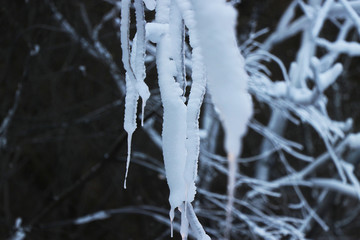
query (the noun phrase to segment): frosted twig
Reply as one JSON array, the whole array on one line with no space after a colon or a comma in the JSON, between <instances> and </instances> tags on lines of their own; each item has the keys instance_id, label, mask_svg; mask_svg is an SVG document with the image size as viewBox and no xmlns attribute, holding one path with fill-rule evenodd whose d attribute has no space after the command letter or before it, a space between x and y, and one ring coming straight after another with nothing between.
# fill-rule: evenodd
<instances>
[{"instance_id":1,"label":"frosted twig","mask_svg":"<svg viewBox=\"0 0 360 240\"><path fill-rule=\"evenodd\" d=\"M15 113L19 104L20 100L21 93L22 89L22 83L18 83L18 85L14 98L14 102L12 106L8 111L6 116L5 117L2 121L0 127L0 150L5 148L7 144L7 132L12 120Z\"/></svg>"},{"instance_id":2,"label":"frosted twig","mask_svg":"<svg viewBox=\"0 0 360 240\"><path fill-rule=\"evenodd\" d=\"M14 227L16 231L8 240L21 240L25 239L26 235L25 230L21 225L22 224L22 220L21 218L17 218L15 222L15 227Z\"/></svg>"},{"instance_id":3,"label":"frosted twig","mask_svg":"<svg viewBox=\"0 0 360 240\"><path fill-rule=\"evenodd\" d=\"M286 183L296 181L300 181L315 171L327 161L331 158L330 153L326 152L325 152L311 163L301 170L275 180L271 181L271 184L276 184L272 186L270 184L267 188L271 189L278 186L281 186ZM335 153L340 155L346 148L348 144L348 139L345 139L334 148ZM255 191L251 191L246 194L246 198L252 198L259 194L260 193Z\"/></svg>"},{"instance_id":4,"label":"frosted twig","mask_svg":"<svg viewBox=\"0 0 360 240\"><path fill-rule=\"evenodd\" d=\"M315 38L317 37L326 19L328 13L334 2L334 0L326 0L321 8L317 13L316 20L315 18L314 24L312 28L312 37Z\"/></svg>"},{"instance_id":5,"label":"frosted twig","mask_svg":"<svg viewBox=\"0 0 360 240\"><path fill-rule=\"evenodd\" d=\"M343 53L348 55L351 56L359 56L360 54L360 46L358 42L349 42L342 40L336 40L338 41L332 43L327 40L321 38L316 41L318 45L326 48L327 50L332 51L339 53Z\"/></svg>"},{"instance_id":6,"label":"frosted twig","mask_svg":"<svg viewBox=\"0 0 360 240\"><path fill-rule=\"evenodd\" d=\"M339 2L343 5L345 10L348 14L349 16L352 20L357 29L359 35L360 33L360 18L356 11L354 9L351 5L347 0L339 0Z\"/></svg>"}]
</instances>

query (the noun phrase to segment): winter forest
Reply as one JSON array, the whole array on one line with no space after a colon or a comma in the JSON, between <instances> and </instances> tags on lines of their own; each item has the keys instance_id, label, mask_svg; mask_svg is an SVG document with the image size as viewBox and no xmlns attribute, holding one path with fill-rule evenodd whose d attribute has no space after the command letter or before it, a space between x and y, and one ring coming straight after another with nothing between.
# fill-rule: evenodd
<instances>
[{"instance_id":1,"label":"winter forest","mask_svg":"<svg viewBox=\"0 0 360 240\"><path fill-rule=\"evenodd\" d=\"M360 239L360 70L358 66L360 53L360 0L40 0L4 0L0 8L1 45L0 72L0 239L12 240L123 239L244 239L265 240L292 239Z\"/></svg>"}]
</instances>

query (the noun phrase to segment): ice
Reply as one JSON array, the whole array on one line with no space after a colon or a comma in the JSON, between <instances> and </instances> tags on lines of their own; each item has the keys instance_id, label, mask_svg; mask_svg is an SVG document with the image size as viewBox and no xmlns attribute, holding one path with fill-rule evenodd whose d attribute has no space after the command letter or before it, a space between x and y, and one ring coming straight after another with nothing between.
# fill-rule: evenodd
<instances>
[{"instance_id":1,"label":"ice","mask_svg":"<svg viewBox=\"0 0 360 240\"><path fill-rule=\"evenodd\" d=\"M186 77L184 61L185 61L185 28L183 20L179 10L176 4L175 5L175 0L173 0L170 9L170 13L169 32L172 44L172 56L174 60L176 67L176 74L175 76L177 81L185 93L186 81Z\"/></svg>"},{"instance_id":2,"label":"ice","mask_svg":"<svg viewBox=\"0 0 360 240\"><path fill-rule=\"evenodd\" d=\"M187 187L186 198L188 202L192 202L196 192L195 180L197 175L197 168L200 145L199 122L200 110L205 92L206 84L205 71L198 37L194 18L194 14L189 1L181 1L177 0L177 4L184 19L185 23L189 30L190 40L190 44L192 48L192 82L187 109L187 138L186 142L187 152L187 157L184 175Z\"/></svg>"},{"instance_id":3,"label":"ice","mask_svg":"<svg viewBox=\"0 0 360 240\"><path fill-rule=\"evenodd\" d=\"M343 70L343 67L341 63L335 63L332 68L325 72L320 74L319 78L319 90L322 92L335 82L335 80L339 77Z\"/></svg>"},{"instance_id":4,"label":"ice","mask_svg":"<svg viewBox=\"0 0 360 240\"><path fill-rule=\"evenodd\" d=\"M145 77L145 25L143 4L142 0L136 0L134 4L135 5L136 19L137 32L134 38L132 50L130 49L129 36L129 15L130 1L126 0L122 1L121 14L121 36L122 58L126 73L126 90L125 105L124 128L128 135L127 139L128 145L125 179L124 184L124 188L126 188L126 181L130 164L132 136L137 126L136 119L137 121L137 107L139 96L142 98L142 114L141 123L143 126L144 110L146 102L150 95L149 89L148 88L144 81Z\"/></svg>"},{"instance_id":5,"label":"ice","mask_svg":"<svg viewBox=\"0 0 360 240\"><path fill-rule=\"evenodd\" d=\"M191 204L189 203L187 203L186 207L188 208L187 213L186 215L189 222L190 226L193 231L195 235L198 240L211 240L209 236L207 235L197 217Z\"/></svg>"},{"instance_id":6,"label":"ice","mask_svg":"<svg viewBox=\"0 0 360 240\"><path fill-rule=\"evenodd\" d=\"M130 0L123 0L121 8L121 27L120 25L121 35L122 59L126 73L126 90L125 105L124 124L124 128L128 135L127 143L128 145L127 161L126 166L126 171L125 175L124 188L126 188L126 181L129 167L131 151L131 143L132 135L136 128L136 118L137 98L138 98L135 86L135 77L131 67L130 59L129 28L129 24L130 20L129 17Z\"/></svg>"},{"instance_id":7,"label":"ice","mask_svg":"<svg viewBox=\"0 0 360 240\"><path fill-rule=\"evenodd\" d=\"M144 116L144 112L147 100L151 96L148 87L144 81L146 73L145 66L145 52L146 48L145 43L146 45L145 36L145 28L144 9L142 0L135 0L134 5L135 5L137 29L136 38L135 64L134 68L135 70L136 80L136 85L137 91L140 96L142 100L142 111L141 124L143 127Z\"/></svg>"},{"instance_id":8,"label":"ice","mask_svg":"<svg viewBox=\"0 0 360 240\"><path fill-rule=\"evenodd\" d=\"M251 98L247 91L247 84L249 77L245 70L245 61L238 48L235 35L236 12L232 7L221 0L213 0L211 3L205 0L194 0L193 3L196 27L204 63L206 70L209 91L213 102L219 111L219 116L225 131L224 147L227 153L229 162L228 189L228 203L226 209L226 220L225 239L229 239L232 226L232 213L235 189L235 181L237 166L235 159L239 156L242 150L241 140L247 130L247 124L253 113L253 106Z\"/></svg>"},{"instance_id":9,"label":"ice","mask_svg":"<svg viewBox=\"0 0 360 240\"><path fill-rule=\"evenodd\" d=\"M183 92L178 83L175 81L173 72L174 68L174 64L171 60L172 46L171 39L168 33L164 33L160 39L157 45L156 61L158 70L158 78L162 103L164 108L163 119L163 127L162 136L164 161L167 181L170 189L169 201L171 206L170 215L170 219L173 219L175 208L179 207L185 200L186 187L183 175L185 169L187 149L185 144L186 140L186 107L182 99ZM169 5L169 1L163 0L157 2L157 11L156 20L160 23L168 23Z\"/></svg>"},{"instance_id":10,"label":"ice","mask_svg":"<svg viewBox=\"0 0 360 240\"><path fill-rule=\"evenodd\" d=\"M17 230L13 236L9 238L11 239L8 240L21 240L25 239L26 235L24 230L22 226L21 228L22 220L21 218L17 218L15 224L15 229Z\"/></svg>"},{"instance_id":11,"label":"ice","mask_svg":"<svg viewBox=\"0 0 360 240\"><path fill-rule=\"evenodd\" d=\"M136 119L137 118L136 114L137 106L138 94L136 90L135 83L131 81L127 73L126 75L126 92L125 103L124 124L124 128L128 135L127 140L128 149L127 150L127 154L126 171L125 176L124 187L126 190L126 180L127 178L130 161L131 154L131 150L132 136L137 126Z\"/></svg>"},{"instance_id":12,"label":"ice","mask_svg":"<svg viewBox=\"0 0 360 240\"><path fill-rule=\"evenodd\" d=\"M87 223L98 220L102 220L110 217L110 215L103 211L100 211L93 214L87 215L83 217L79 218L75 220L75 224L77 224L78 225Z\"/></svg>"},{"instance_id":13,"label":"ice","mask_svg":"<svg viewBox=\"0 0 360 240\"><path fill-rule=\"evenodd\" d=\"M247 92L247 86L248 76L244 68L244 59L241 55L238 49L235 36L236 13L234 9L220 0L213 0L210 5L207 0L201 0L197 1L193 1L195 12L195 18L203 55L208 79L208 85L212 100L217 108L220 110L220 117L223 123L226 135L225 138L225 148L228 153L238 156L241 151L241 138L246 133L248 120L252 117L252 101L250 96Z\"/></svg>"},{"instance_id":14,"label":"ice","mask_svg":"<svg viewBox=\"0 0 360 240\"><path fill-rule=\"evenodd\" d=\"M327 15L332 6L334 2L334 0L327 0L323 5L323 7L319 10L317 14L316 19L314 22L314 25L312 31L312 37L317 37L327 17Z\"/></svg>"},{"instance_id":15,"label":"ice","mask_svg":"<svg viewBox=\"0 0 360 240\"><path fill-rule=\"evenodd\" d=\"M350 148L355 149L360 149L360 133L356 133L358 134L350 134L348 138L348 143L350 147Z\"/></svg>"},{"instance_id":16,"label":"ice","mask_svg":"<svg viewBox=\"0 0 360 240\"><path fill-rule=\"evenodd\" d=\"M146 38L150 41L154 43L158 43L163 34L167 32L170 24L160 23L151 22L146 24Z\"/></svg>"},{"instance_id":17,"label":"ice","mask_svg":"<svg viewBox=\"0 0 360 240\"><path fill-rule=\"evenodd\" d=\"M147 9L152 11L153 10L154 10L156 5L156 1L154 0L144 0L144 2L146 6Z\"/></svg>"}]
</instances>

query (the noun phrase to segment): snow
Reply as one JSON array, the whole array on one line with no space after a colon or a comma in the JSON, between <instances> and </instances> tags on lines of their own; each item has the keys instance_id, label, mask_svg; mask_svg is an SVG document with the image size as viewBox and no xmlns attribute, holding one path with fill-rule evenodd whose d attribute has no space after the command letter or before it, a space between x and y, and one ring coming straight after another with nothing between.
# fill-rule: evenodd
<instances>
[{"instance_id":1,"label":"snow","mask_svg":"<svg viewBox=\"0 0 360 240\"><path fill-rule=\"evenodd\" d=\"M343 71L343 67L341 63L335 63L332 68L325 72L320 74L319 79L320 77L319 81L318 86L319 84L319 90L322 92L327 89L330 85L332 85L335 81L340 75Z\"/></svg>"},{"instance_id":2,"label":"snow","mask_svg":"<svg viewBox=\"0 0 360 240\"><path fill-rule=\"evenodd\" d=\"M212 100L221 113L220 117L223 123L225 131L225 148L228 153L232 153L235 157L241 153L241 139L247 131L247 123L252 115L252 103L250 95L247 92L247 86L248 76L244 68L244 59L241 55L237 47L235 35L236 13L234 9L223 1L219 0L213 0L210 5L207 0L201 0L197 1L193 1L198 32L208 79L208 85Z\"/></svg>"},{"instance_id":3,"label":"snow","mask_svg":"<svg viewBox=\"0 0 360 240\"><path fill-rule=\"evenodd\" d=\"M30 51L30 56L36 56L40 51L40 45L37 44L36 43Z\"/></svg>"},{"instance_id":4,"label":"snow","mask_svg":"<svg viewBox=\"0 0 360 240\"><path fill-rule=\"evenodd\" d=\"M348 143L350 148L353 149L360 149L360 133L356 133L358 134L350 134L348 137Z\"/></svg>"},{"instance_id":5,"label":"snow","mask_svg":"<svg viewBox=\"0 0 360 240\"><path fill-rule=\"evenodd\" d=\"M202 59L194 25L194 17L188 1L164 1L158 1L156 20L156 24L147 24L148 38L157 43L157 61L160 91L164 109L162 138L163 144L163 151L167 181L170 189L169 201L171 206L170 215L171 222L173 220L175 208L179 208L181 212L181 233L184 239L187 238L189 224L188 211L190 204L193 200L196 192L195 180L197 175L197 164L199 153L200 142L198 121L200 113L200 108L204 97L206 84ZM185 105L183 97L185 88L184 33L184 21L188 28L190 33L190 44L193 49L192 54L192 81L188 104ZM196 222L192 218L192 223Z\"/></svg>"},{"instance_id":6,"label":"snow","mask_svg":"<svg viewBox=\"0 0 360 240\"><path fill-rule=\"evenodd\" d=\"M137 126L137 107L139 96L142 100L142 115L150 92L144 80L146 76L145 61L156 60L161 99L163 107L163 122L162 137L152 128L153 122L149 121L145 125L150 127L148 134L163 150L166 177L169 188L170 216L171 224L174 218L176 207L181 211L181 223L180 232L184 240L190 233L198 239L209 239L197 218L192 205L197 189L196 182L200 144L199 118L207 83L208 89L224 129L224 148L226 152L229 169L217 166L220 171L228 175L228 195L219 207L226 209L225 238L230 239L233 217L244 221L254 230L254 234L271 239L277 239L278 235L294 234L292 225L280 220L276 223L279 233L275 233L265 227L258 225L234 207L240 202L235 195L237 186L243 182L238 171L238 158L242 151L242 139L246 133L248 125L266 138L271 139L271 149L263 148L261 155L280 150L279 155L288 171L294 171L283 156L282 150L300 160L313 161L312 157L301 154L302 146L282 137L282 130L278 135L270 123L279 126L277 119L284 121L291 120L295 123L302 121L308 123L318 132L325 143L329 157L333 160L343 182L341 186L352 182L347 187L360 193L360 185L353 172L355 168L343 161L335 146L345 135L343 130L326 114L326 98L323 93L342 74L343 64L335 63L342 52L352 56L360 55L360 48L358 42L349 42L347 37L351 28L360 26L360 22L355 2L327 0L313 0L306 3L299 1L293 1L282 18L276 30L263 45L254 43L253 38L248 40L246 53L248 73L245 69L245 61L238 48L235 35L236 12L228 1L222 0L134 0L137 31L130 47L129 31L130 5L132 1L122 0L121 36L123 61L126 72L126 91L124 127L128 134L128 152L124 188L130 162L132 136ZM301 46L296 59L291 65L289 72L280 59L267 52L277 43L298 33L302 33ZM253 94L276 110L280 117L270 122L269 128L249 121L253 113L253 103L248 91L248 83ZM337 39L332 42L318 37L335 8L349 15L345 23L333 21L340 29ZM271 60L278 64L285 80L270 80L271 71L259 62ZM268 182L257 183L253 188L265 195L280 196ZM315 214L302 195L298 193L300 200L299 208L322 225L321 219ZM348 146L353 149L360 149L360 136L355 134L348 137ZM299 180L295 179L289 184L322 185L330 189L326 182ZM77 220L78 224L107 217L104 212L97 215L89 215ZM144 3L148 10L155 10L155 21L146 24L144 16ZM188 29L190 47L185 59L185 33ZM317 54L318 46L328 51L319 61ZM315 81L315 87L311 90L306 83L309 79ZM298 18L296 11L298 6L306 13ZM207 126L203 133L214 136ZM186 80L186 74L191 72L191 81ZM185 86L189 94L186 103L185 94ZM308 223L306 219L297 234ZM151 56L145 56L146 48ZM273 224L268 218L266 225ZM254 54L250 53L258 48Z\"/></svg>"},{"instance_id":7,"label":"snow","mask_svg":"<svg viewBox=\"0 0 360 240\"><path fill-rule=\"evenodd\" d=\"M192 202L195 196L196 190L195 182L197 174L197 169L200 145L200 137L199 122L200 110L203 100L206 88L205 68L204 69L202 56L194 18L194 14L189 1L179 0L177 2L185 23L189 30L190 40L190 44L192 48L192 82L187 109L187 138L186 142L187 152L187 157L184 175L187 188L186 197L188 202Z\"/></svg>"},{"instance_id":8,"label":"snow","mask_svg":"<svg viewBox=\"0 0 360 240\"><path fill-rule=\"evenodd\" d=\"M229 239L232 226L232 212L234 200L237 165L235 159L241 154L242 148L241 140L247 130L247 125L253 113L253 107L251 98L247 91L247 84L249 77L245 70L245 61L238 48L235 35L236 13L235 9L221 0L214 0L210 3L205 0L193 0L194 13L196 24L196 30L198 34L201 48L201 52L206 70L209 91L214 105L218 108L220 117L225 131L224 147L227 153L229 162L228 189L228 202L226 208L226 221L225 238Z\"/></svg>"},{"instance_id":9,"label":"snow","mask_svg":"<svg viewBox=\"0 0 360 240\"><path fill-rule=\"evenodd\" d=\"M287 84L283 81L276 81L278 82L274 82L271 87L269 85L269 93L271 96L278 97L284 97L286 96L288 91Z\"/></svg>"},{"instance_id":10,"label":"snow","mask_svg":"<svg viewBox=\"0 0 360 240\"><path fill-rule=\"evenodd\" d=\"M148 87L144 81L146 73L145 68L145 48L146 40L145 25L143 4L142 0L136 0L134 4L135 5L136 21L137 32L134 38L132 49L130 49L129 36L129 15L130 1L126 0L122 1L121 14L122 15L121 22L121 37L122 59L126 73L126 92L125 103L124 126L125 131L128 133L127 141L128 145L127 154L126 171L125 176L124 187L126 190L126 181L130 164L132 136L137 127L137 107L139 96L142 98L142 110L141 125L143 125L145 105L150 95Z\"/></svg>"},{"instance_id":11,"label":"snow","mask_svg":"<svg viewBox=\"0 0 360 240\"><path fill-rule=\"evenodd\" d=\"M172 67L167 50L172 46L168 35L165 35L158 45L157 61L159 78L159 83L162 101L164 109L162 139L163 137L163 152L167 179L170 190L170 195L169 199L172 210L181 205L182 201L184 201L185 185L183 175L185 167L186 155L186 148L185 144L186 138L186 111L186 107L182 100L182 91L176 83L171 72L167 69Z\"/></svg>"},{"instance_id":12,"label":"snow","mask_svg":"<svg viewBox=\"0 0 360 240\"><path fill-rule=\"evenodd\" d=\"M85 76L86 76L86 66L82 65L81 64L78 68L81 73Z\"/></svg>"},{"instance_id":13,"label":"snow","mask_svg":"<svg viewBox=\"0 0 360 240\"><path fill-rule=\"evenodd\" d=\"M172 56L176 65L176 79L179 84L185 93L186 81L186 77L184 61L185 57L185 47L184 43L185 37L185 28L183 20L179 10L176 4L174 4L174 0L172 0L172 3L170 7L170 15L171 17L169 21L169 34L171 39L172 45Z\"/></svg>"},{"instance_id":14,"label":"snow","mask_svg":"<svg viewBox=\"0 0 360 240\"><path fill-rule=\"evenodd\" d=\"M145 5L147 9L152 11L153 10L155 9L156 4L155 0L144 0Z\"/></svg>"},{"instance_id":15,"label":"snow","mask_svg":"<svg viewBox=\"0 0 360 240\"><path fill-rule=\"evenodd\" d=\"M317 39L317 41L316 41L318 45L323 47L330 51L339 52L337 53L342 53L346 54L350 56L359 56L360 54L360 46L358 42L349 42L342 40L338 40L335 42L329 42L328 40L322 39Z\"/></svg>"},{"instance_id":16,"label":"snow","mask_svg":"<svg viewBox=\"0 0 360 240\"><path fill-rule=\"evenodd\" d=\"M146 103L150 95L149 89L148 88L144 81L146 73L145 68L145 30L144 9L142 0L135 0L134 5L135 5L136 17L137 30L136 37L136 49L132 49L135 53L134 67L135 71L136 79L136 89L142 100L142 110L141 125L143 126L144 115L144 111Z\"/></svg>"},{"instance_id":17,"label":"snow","mask_svg":"<svg viewBox=\"0 0 360 240\"><path fill-rule=\"evenodd\" d=\"M355 10L347 0L339 0L339 1L344 7L349 17L354 23L354 24L357 28L358 34L360 34L360 18Z\"/></svg>"},{"instance_id":18,"label":"snow","mask_svg":"<svg viewBox=\"0 0 360 240\"><path fill-rule=\"evenodd\" d=\"M334 0L327 0L323 5L323 7L319 10L317 14L316 19L314 22L314 25L312 29L312 37L317 37L327 17L327 15L332 6L334 2Z\"/></svg>"},{"instance_id":19,"label":"snow","mask_svg":"<svg viewBox=\"0 0 360 240\"><path fill-rule=\"evenodd\" d=\"M150 41L154 43L158 43L163 34L164 34L168 31L169 25L170 24L159 23L151 22L146 24L146 38Z\"/></svg>"},{"instance_id":20,"label":"snow","mask_svg":"<svg viewBox=\"0 0 360 240\"><path fill-rule=\"evenodd\" d=\"M170 220L173 221L175 208L180 207L185 200L186 184L183 176L185 168L187 151L186 148L186 106L182 99L183 92L179 85L174 78L176 71L175 63L171 59L172 47L171 38L167 32L162 34L157 45L156 61L158 70L158 78L161 98L164 110L163 117L163 128L162 132L163 152L166 176L170 192L169 200L171 208L170 211ZM160 23L168 23L169 6L170 2L166 0L161 0L157 2L156 21Z\"/></svg>"},{"instance_id":21,"label":"snow","mask_svg":"<svg viewBox=\"0 0 360 240\"><path fill-rule=\"evenodd\" d=\"M24 230L22 226L21 228L22 220L21 218L17 218L15 222L15 229L17 230L14 235L9 239L12 240L21 240L25 239L26 235Z\"/></svg>"},{"instance_id":22,"label":"snow","mask_svg":"<svg viewBox=\"0 0 360 240\"><path fill-rule=\"evenodd\" d=\"M83 217L79 218L75 220L75 224L77 224L78 225L87 223L98 220L102 220L110 217L110 215L103 211L100 211L93 214L87 215Z\"/></svg>"},{"instance_id":23,"label":"snow","mask_svg":"<svg viewBox=\"0 0 360 240\"><path fill-rule=\"evenodd\" d=\"M185 144L186 138L186 107L182 100L182 91L177 83L176 83L172 73L167 70L171 65L168 53L171 43L168 35L164 35L158 45L157 62L161 97L164 109L163 118L163 130L162 134L163 146L163 153L167 180L170 190L169 200L171 207L171 218L173 215L174 209L180 206L183 201L185 201L185 182L183 176L186 160L186 148Z\"/></svg>"},{"instance_id":24,"label":"snow","mask_svg":"<svg viewBox=\"0 0 360 240\"><path fill-rule=\"evenodd\" d=\"M206 233L198 219L191 204L189 203L185 203L187 204L186 206L188 210L185 212L187 213L186 215L189 222L190 226L198 240L210 240L210 238Z\"/></svg>"},{"instance_id":25,"label":"snow","mask_svg":"<svg viewBox=\"0 0 360 240\"><path fill-rule=\"evenodd\" d=\"M137 104L138 94L135 87L133 82L132 82L129 77L127 73L126 76L126 90L125 105L124 124L124 128L127 133L128 133L127 142L128 149L127 150L127 156L126 171L125 176L124 187L126 190L126 180L127 178L130 161L131 154L131 150L132 136L137 126L136 119L137 118L136 114Z\"/></svg>"},{"instance_id":26,"label":"snow","mask_svg":"<svg viewBox=\"0 0 360 240\"><path fill-rule=\"evenodd\" d=\"M129 33L129 17L130 0L123 0L121 8L121 28L120 26L121 34L122 60L126 71L126 90L125 105L124 124L124 128L128 135L127 141L128 145L128 149L127 158L125 178L124 184L124 188L126 188L126 181L130 162L131 148L132 135L136 128L136 118L137 98L138 98L135 86L135 77L131 67L130 58Z\"/></svg>"}]
</instances>

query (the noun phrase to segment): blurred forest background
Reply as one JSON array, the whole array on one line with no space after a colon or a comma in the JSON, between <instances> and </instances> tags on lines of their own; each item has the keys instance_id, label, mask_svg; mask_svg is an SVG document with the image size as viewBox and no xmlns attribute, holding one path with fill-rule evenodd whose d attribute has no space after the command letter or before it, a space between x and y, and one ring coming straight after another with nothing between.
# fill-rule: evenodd
<instances>
[{"instance_id":1,"label":"blurred forest background","mask_svg":"<svg viewBox=\"0 0 360 240\"><path fill-rule=\"evenodd\" d=\"M148 162L151 157L161 168L162 152L141 128L136 131L133 140L133 160L130 166L127 189L123 190L126 150L126 134L123 128L124 100L124 71L122 66L119 33L119 23L120 11L115 0L4 0L0 6L0 200L0 239L8 239L15 231L15 220L21 217L27 239L62 239L170 239L169 228L167 223L168 199L169 192L164 175L150 169ZM343 121L352 116L354 122L354 132L360 131L360 83L359 79L360 67L358 59L346 59L344 75L327 90L329 115L336 120ZM246 41L251 33L266 27L273 31L290 0L243 0L236 6L239 11L238 25L239 43ZM305 125L295 128L290 125L286 136L302 144L315 155L323 152L324 147L312 129ZM146 117L156 119L154 128L161 129L161 107L154 65L149 65L146 82L150 85L152 95L145 112ZM353 211L358 202L343 203L350 200L336 195L322 214L330 227L347 212ZM287 68L296 54L300 40L299 34L273 49L273 53L282 59ZM86 224L73 224L75 219L100 210L119 209L111 217ZM245 141L244 156L250 156L258 153L260 137L250 132ZM268 123L270 110L265 104L256 102L255 119L264 124ZM358 217L341 232L350 239L359 239L360 218ZM307 237L315 239L346 239L336 237L338 233L333 228L325 236L321 229L314 227ZM218 175L211 189L223 195L226 191L226 177ZM281 79L281 73L276 65L268 64L275 79ZM322 33L331 37L335 32L335 27ZM250 165L241 170L252 172L254 167ZM163 218L154 218L153 211L157 211ZM147 18L152 19L154 13L148 13ZM149 212L146 206L153 206ZM200 195L196 201L202 202ZM354 35L354 40L358 40L358 36Z\"/></svg>"}]
</instances>

